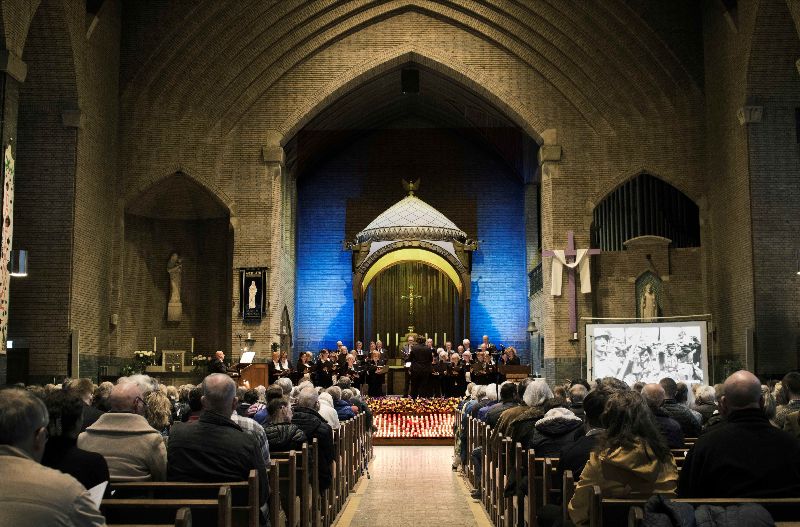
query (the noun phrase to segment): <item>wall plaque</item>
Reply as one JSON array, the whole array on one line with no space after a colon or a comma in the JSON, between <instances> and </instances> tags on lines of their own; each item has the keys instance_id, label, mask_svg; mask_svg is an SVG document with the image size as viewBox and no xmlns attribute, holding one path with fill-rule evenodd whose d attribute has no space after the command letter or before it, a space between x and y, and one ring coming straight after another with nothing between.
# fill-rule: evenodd
<instances>
[{"instance_id":1,"label":"wall plaque","mask_svg":"<svg viewBox=\"0 0 800 527\"><path fill-rule=\"evenodd\" d=\"M260 321L265 313L266 301L266 290L265 292L267 268L249 268L240 270L240 312L244 321Z\"/></svg>"}]
</instances>

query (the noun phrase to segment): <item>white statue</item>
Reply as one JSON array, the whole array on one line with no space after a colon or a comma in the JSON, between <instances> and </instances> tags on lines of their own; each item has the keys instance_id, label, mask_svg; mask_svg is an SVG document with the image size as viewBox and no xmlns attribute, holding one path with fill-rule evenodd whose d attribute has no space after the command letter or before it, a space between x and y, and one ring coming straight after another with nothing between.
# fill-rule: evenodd
<instances>
[{"instance_id":1,"label":"white statue","mask_svg":"<svg viewBox=\"0 0 800 527\"><path fill-rule=\"evenodd\" d=\"M180 299L181 286L182 260L177 253L172 253L167 264L167 271L170 277L170 293L169 304L181 304L181 297Z\"/></svg>"},{"instance_id":2,"label":"white statue","mask_svg":"<svg viewBox=\"0 0 800 527\"><path fill-rule=\"evenodd\" d=\"M249 309L256 309L256 295L258 290L255 281L251 281L248 291L249 295L248 306Z\"/></svg>"},{"instance_id":3,"label":"white statue","mask_svg":"<svg viewBox=\"0 0 800 527\"><path fill-rule=\"evenodd\" d=\"M658 309L656 296L652 288L652 283L647 283L644 289L640 301L640 317L644 320L652 320L658 318Z\"/></svg>"}]
</instances>

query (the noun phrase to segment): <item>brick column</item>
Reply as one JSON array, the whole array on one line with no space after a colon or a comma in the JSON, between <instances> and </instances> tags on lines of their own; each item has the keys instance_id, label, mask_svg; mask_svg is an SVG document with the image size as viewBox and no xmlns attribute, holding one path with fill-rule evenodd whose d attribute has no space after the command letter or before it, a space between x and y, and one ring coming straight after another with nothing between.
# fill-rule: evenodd
<instances>
[{"instance_id":1,"label":"brick column","mask_svg":"<svg viewBox=\"0 0 800 527\"><path fill-rule=\"evenodd\" d=\"M238 335L244 339L249 331L256 341L253 350L258 358L269 358L271 342L276 341L274 328L280 321L280 313L276 314L274 275L276 268L274 255L280 243L280 236L276 240L274 232L277 211L274 202L274 191L282 172L284 164L284 151L280 144L282 136L276 132L268 135L261 149L259 163L245 164L237 176L236 199L236 210L232 211L231 222L233 234L233 248L231 332L231 356L234 361L240 356L240 341ZM260 322L243 322L240 312L240 268L268 267L265 314Z\"/></svg>"},{"instance_id":2,"label":"brick column","mask_svg":"<svg viewBox=\"0 0 800 527\"><path fill-rule=\"evenodd\" d=\"M546 130L542 135L544 141L538 153L541 173L542 249L566 249L567 233L571 229L575 234L576 248L589 248L589 225L585 220L585 210L581 187L576 188L575 179L568 176L569 163L564 159L562 147L558 142L556 130ZM544 363L543 374L550 383L585 377L585 362L583 341L584 333L580 317L591 315L591 295L580 294L580 282L576 273L578 338L574 340L569 328L569 294L567 286L567 271L564 272L561 297L554 297L550 294L552 258L542 258L543 281L542 308L544 316Z\"/></svg>"},{"instance_id":3,"label":"brick column","mask_svg":"<svg viewBox=\"0 0 800 527\"><path fill-rule=\"evenodd\" d=\"M0 55L0 143L4 152L7 144L11 142L13 156L16 160L16 144L20 86L26 77L27 67L20 57L8 50L1 50ZM5 340L0 345L0 386L6 384L7 358L5 354ZM9 270L3 267L0 272L7 276ZM0 200L2 200L3 186L0 182Z\"/></svg>"}]
</instances>

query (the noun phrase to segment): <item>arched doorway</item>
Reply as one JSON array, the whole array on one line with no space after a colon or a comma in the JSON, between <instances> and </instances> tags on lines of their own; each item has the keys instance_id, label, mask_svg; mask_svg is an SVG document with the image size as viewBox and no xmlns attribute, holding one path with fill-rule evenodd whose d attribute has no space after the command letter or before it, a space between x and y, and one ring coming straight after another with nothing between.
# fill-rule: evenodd
<instances>
[{"instance_id":1,"label":"arched doorway","mask_svg":"<svg viewBox=\"0 0 800 527\"><path fill-rule=\"evenodd\" d=\"M381 270L364 288L363 301L363 316L366 339L381 339L390 351L390 356L394 356L404 341L404 335L410 332L427 335L434 340L435 345L442 346L445 341L461 333L463 321L463 304L461 300L461 281L455 282L448 273L425 261L402 261Z\"/></svg>"}]
</instances>

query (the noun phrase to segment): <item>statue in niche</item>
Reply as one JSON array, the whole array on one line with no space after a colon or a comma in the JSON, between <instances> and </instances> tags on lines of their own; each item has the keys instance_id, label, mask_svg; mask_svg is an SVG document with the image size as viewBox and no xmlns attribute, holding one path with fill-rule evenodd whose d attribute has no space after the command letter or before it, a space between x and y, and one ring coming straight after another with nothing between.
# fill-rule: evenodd
<instances>
[{"instance_id":1,"label":"statue in niche","mask_svg":"<svg viewBox=\"0 0 800 527\"><path fill-rule=\"evenodd\" d=\"M170 279L170 291L169 304L180 304L181 300L180 295L181 291L182 271L182 260L177 253L172 253L167 264L167 269Z\"/></svg>"},{"instance_id":2,"label":"statue in niche","mask_svg":"<svg viewBox=\"0 0 800 527\"><path fill-rule=\"evenodd\" d=\"M255 281L251 281L251 283L248 289L248 309L256 309L256 297L258 289L256 285Z\"/></svg>"},{"instance_id":3,"label":"statue in niche","mask_svg":"<svg viewBox=\"0 0 800 527\"><path fill-rule=\"evenodd\" d=\"M647 283L644 288L640 300L640 317L645 321L650 321L656 319L658 316L658 306L655 292L653 290L652 283Z\"/></svg>"}]
</instances>

